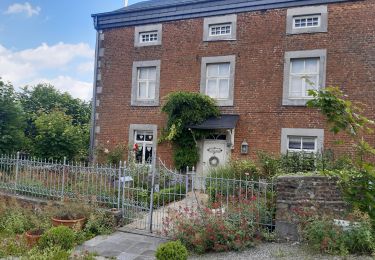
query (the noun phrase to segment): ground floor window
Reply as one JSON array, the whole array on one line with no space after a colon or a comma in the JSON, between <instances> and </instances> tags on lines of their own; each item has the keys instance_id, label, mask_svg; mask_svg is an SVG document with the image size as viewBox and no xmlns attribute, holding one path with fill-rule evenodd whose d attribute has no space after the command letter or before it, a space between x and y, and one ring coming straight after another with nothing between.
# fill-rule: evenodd
<instances>
[{"instance_id":1,"label":"ground floor window","mask_svg":"<svg viewBox=\"0 0 375 260\"><path fill-rule=\"evenodd\" d=\"M318 150L316 150L317 146L316 144L317 140L317 136L288 136L288 151L291 152L301 152L314 153Z\"/></svg>"},{"instance_id":2,"label":"ground floor window","mask_svg":"<svg viewBox=\"0 0 375 260\"><path fill-rule=\"evenodd\" d=\"M151 164L152 162L153 142L154 137L152 131L135 131L135 135L134 133L135 138L134 142L135 158L137 163L142 164Z\"/></svg>"}]
</instances>

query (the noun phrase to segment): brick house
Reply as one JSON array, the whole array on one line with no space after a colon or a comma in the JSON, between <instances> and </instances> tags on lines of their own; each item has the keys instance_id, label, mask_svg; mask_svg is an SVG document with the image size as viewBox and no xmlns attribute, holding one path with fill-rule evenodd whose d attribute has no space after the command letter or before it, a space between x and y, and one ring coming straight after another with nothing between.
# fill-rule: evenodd
<instances>
[{"instance_id":1,"label":"brick house","mask_svg":"<svg viewBox=\"0 0 375 260\"><path fill-rule=\"evenodd\" d=\"M348 0L250 0L152 0L135 4L116 11L93 15L97 36L97 42L91 144L91 150L102 144L110 149L120 143L128 145L138 144L137 160L143 163L160 158L172 166L171 145L166 143L158 144L157 139L166 122L166 117L160 110L163 99L168 93L175 91L188 91L204 93L216 99L222 114L220 118L206 121L196 128L215 129L217 134L199 142L201 160L196 169L201 173L206 166L219 159L219 165L232 157L256 159L256 151L261 150L273 153L282 153L288 150L320 151L324 149L333 149L337 151L348 151L352 146L348 143L337 145L335 141L346 136L332 136L318 111L306 107L306 102L309 98L306 93L309 88L318 88L330 85L338 85L353 100L360 101L367 105L365 113L370 119L375 119L375 0L352 1ZM375 146L375 138L372 134L367 140ZM248 152L241 150L241 146L248 144ZM308 84L306 77L315 84Z\"/></svg>"}]
</instances>

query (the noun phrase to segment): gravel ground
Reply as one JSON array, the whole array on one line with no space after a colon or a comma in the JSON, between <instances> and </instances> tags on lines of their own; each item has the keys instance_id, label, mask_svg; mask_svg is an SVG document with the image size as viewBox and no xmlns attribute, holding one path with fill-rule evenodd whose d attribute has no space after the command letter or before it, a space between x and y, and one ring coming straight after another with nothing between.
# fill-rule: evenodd
<instances>
[{"instance_id":1,"label":"gravel ground","mask_svg":"<svg viewBox=\"0 0 375 260\"><path fill-rule=\"evenodd\" d=\"M345 259L353 259L374 260L375 257L365 256L351 256L343 257L314 254L310 252L303 246L299 244L283 243L263 243L255 247L242 252L237 252L217 253L207 254L200 256L192 256L188 258L191 260L224 260L228 259L232 260L253 259L293 259L297 260L322 259L332 260Z\"/></svg>"}]
</instances>

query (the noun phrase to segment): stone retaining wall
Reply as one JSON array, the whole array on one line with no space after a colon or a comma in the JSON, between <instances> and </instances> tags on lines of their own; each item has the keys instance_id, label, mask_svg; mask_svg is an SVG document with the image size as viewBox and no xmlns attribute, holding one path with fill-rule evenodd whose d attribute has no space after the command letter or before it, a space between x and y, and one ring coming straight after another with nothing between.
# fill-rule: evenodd
<instances>
[{"instance_id":1,"label":"stone retaining wall","mask_svg":"<svg viewBox=\"0 0 375 260\"><path fill-rule=\"evenodd\" d=\"M298 222L298 216L296 211L304 209L321 214L328 214L338 218L345 213L348 207L342 198L341 193L336 183L336 179L320 176L284 176L278 177L276 186L277 194L276 217L276 230L279 240L295 241L299 240L298 230L297 226Z\"/></svg>"}]
</instances>

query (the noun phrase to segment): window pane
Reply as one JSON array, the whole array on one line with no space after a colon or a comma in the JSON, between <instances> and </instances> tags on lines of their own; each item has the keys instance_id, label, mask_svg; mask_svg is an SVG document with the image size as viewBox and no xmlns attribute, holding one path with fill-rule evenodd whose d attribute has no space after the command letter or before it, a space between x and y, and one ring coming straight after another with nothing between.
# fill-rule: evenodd
<instances>
[{"instance_id":1,"label":"window pane","mask_svg":"<svg viewBox=\"0 0 375 260\"><path fill-rule=\"evenodd\" d=\"M138 147L138 149L135 153L135 158L137 163L143 163L142 159L143 155L143 144L141 143L137 143Z\"/></svg>"},{"instance_id":2,"label":"window pane","mask_svg":"<svg viewBox=\"0 0 375 260\"><path fill-rule=\"evenodd\" d=\"M315 139L317 138L313 137L303 137L303 149L306 150L315 150Z\"/></svg>"},{"instance_id":3,"label":"window pane","mask_svg":"<svg viewBox=\"0 0 375 260\"><path fill-rule=\"evenodd\" d=\"M302 96L302 85L303 79L299 76L294 76L292 77L291 78L291 83L289 93L290 96L294 97L298 97Z\"/></svg>"},{"instance_id":4,"label":"window pane","mask_svg":"<svg viewBox=\"0 0 375 260\"><path fill-rule=\"evenodd\" d=\"M291 72L294 73L303 73L304 71L304 60L302 59L292 59L291 62L291 68L292 66Z\"/></svg>"},{"instance_id":5,"label":"window pane","mask_svg":"<svg viewBox=\"0 0 375 260\"><path fill-rule=\"evenodd\" d=\"M225 76L229 77L230 71L230 63L222 63L224 64L219 64L219 73L220 77L225 77Z\"/></svg>"},{"instance_id":6,"label":"window pane","mask_svg":"<svg viewBox=\"0 0 375 260\"><path fill-rule=\"evenodd\" d=\"M288 138L289 140L288 148L291 149L301 149L301 137L291 136Z\"/></svg>"},{"instance_id":7,"label":"window pane","mask_svg":"<svg viewBox=\"0 0 375 260\"><path fill-rule=\"evenodd\" d=\"M136 141L144 141L145 137L145 135L141 133L137 133L136 136Z\"/></svg>"},{"instance_id":8,"label":"window pane","mask_svg":"<svg viewBox=\"0 0 375 260\"><path fill-rule=\"evenodd\" d=\"M225 99L229 98L229 79L221 79L219 82L219 98Z\"/></svg>"},{"instance_id":9,"label":"window pane","mask_svg":"<svg viewBox=\"0 0 375 260\"><path fill-rule=\"evenodd\" d=\"M141 98L147 98L147 83L145 82L139 82L138 97Z\"/></svg>"},{"instance_id":10,"label":"window pane","mask_svg":"<svg viewBox=\"0 0 375 260\"><path fill-rule=\"evenodd\" d=\"M153 141L153 135L149 133L147 134L146 135L146 141Z\"/></svg>"},{"instance_id":11,"label":"window pane","mask_svg":"<svg viewBox=\"0 0 375 260\"><path fill-rule=\"evenodd\" d=\"M306 59L305 62L305 72L310 73L318 73L318 63L319 59L318 58L314 58L312 59Z\"/></svg>"},{"instance_id":12,"label":"window pane","mask_svg":"<svg viewBox=\"0 0 375 260\"><path fill-rule=\"evenodd\" d=\"M152 145L146 145L145 156L145 163L150 164L151 164L152 160Z\"/></svg>"},{"instance_id":13,"label":"window pane","mask_svg":"<svg viewBox=\"0 0 375 260\"><path fill-rule=\"evenodd\" d=\"M320 76L310 76L306 78L306 96L308 96L308 91L309 89L313 89L317 90L319 88L318 77Z\"/></svg>"},{"instance_id":14,"label":"window pane","mask_svg":"<svg viewBox=\"0 0 375 260\"><path fill-rule=\"evenodd\" d=\"M147 74L148 68L138 68L138 71L139 79L147 79Z\"/></svg>"},{"instance_id":15,"label":"window pane","mask_svg":"<svg viewBox=\"0 0 375 260\"><path fill-rule=\"evenodd\" d=\"M215 80L208 80L207 83L207 89L206 94L211 97L214 98L218 97L217 96L217 81Z\"/></svg>"},{"instance_id":16,"label":"window pane","mask_svg":"<svg viewBox=\"0 0 375 260\"><path fill-rule=\"evenodd\" d=\"M155 98L155 81L150 81L149 84L148 98L153 99Z\"/></svg>"},{"instance_id":17,"label":"window pane","mask_svg":"<svg viewBox=\"0 0 375 260\"><path fill-rule=\"evenodd\" d=\"M148 79L155 80L156 80L156 67L150 67L152 68L148 68Z\"/></svg>"},{"instance_id":18,"label":"window pane","mask_svg":"<svg viewBox=\"0 0 375 260\"><path fill-rule=\"evenodd\" d=\"M218 65L214 64L211 64L207 65L207 76L210 77L217 77L218 75Z\"/></svg>"}]
</instances>

